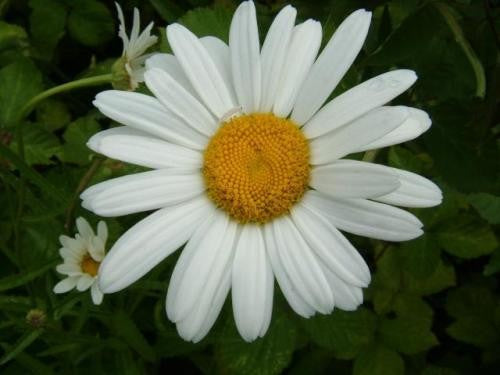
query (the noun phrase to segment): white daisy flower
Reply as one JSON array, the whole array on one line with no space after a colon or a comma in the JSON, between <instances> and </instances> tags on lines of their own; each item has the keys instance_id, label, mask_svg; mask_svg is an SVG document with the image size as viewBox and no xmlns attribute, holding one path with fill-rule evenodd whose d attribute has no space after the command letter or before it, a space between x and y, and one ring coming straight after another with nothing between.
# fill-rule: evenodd
<instances>
[{"instance_id":1,"label":"white daisy flower","mask_svg":"<svg viewBox=\"0 0 500 375\"><path fill-rule=\"evenodd\" d=\"M83 217L79 217L76 221L78 232L73 239L65 235L61 235L59 239L62 247L59 251L64 263L57 266L56 270L67 277L59 282L53 289L54 293L65 293L75 288L81 292L91 289L91 295L93 303L97 305L101 304L103 297L102 293L97 282L97 276L100 265L104 258L105 252L105 247L108 235L108 231L106 223L102 220L97 225L97 236L87 221Z\"/></svg>"},{"instance_id":2,"label":"white daisy flower","mask_svg":"<svg viewBox=\"0 0 500 375\"><path fill-rule=\"evenodd\" d=\"M429 128L431 121L424 111L403 106L383 106L411 86L416 80L415 72L407 70L395 70L370 79L324 104L360 51L370 25L371 13L364 10L355 11L341 25L318 57L322 33L321 25L312 19L295 26L296 9L288 5L275 18L260 48L254 2L246 1L238 7L231 24L229 46L215 37L199 38L179 24L168 25L167 36L174 55L158 54L146 61L145 83L155 97L132 92L106 91L97 95L94 104L103 114L125 126L99 132L88 141L90 148L107 156L154 169L147 172L121 177L92 186L82 194L83 206L101 216L119 216L142 211L157 210L128 230L111 249L99 271L99 284L104 293L116 292L130 285L185 243L168 287L166 311L184 339L197 342L205 336L215 321L230 290L236 326L244 340L251 341L265 334L270 323L273 303L274 277L293 311L307 319L316 313L329 314L333 309L354 310L363 302L363 290L370 282L370 271L362 257L339 230L388 241L410 240L422 235L422 224L414 215L393 206L420 207L433 206L441 202L441 192L434 183L413 173L370 163L342 158L352 153L388 146L415 138Z\"/></svg>"},{"instance_id":3,"label":"white daisy flower","mask_svg":"<svg viewBox=\"0 0 500 375\"><path fill-rule=\"evenodd\" d=\"M122 57L115 65L113 71L119 75L118 81L125 80L126 84L124 88L134 90L137 88L139 83L144 81L144 71L145 73L144 63L152 54L145 54L146 50L155 44L158 38L150 33L155 23L151 22L140 34L140 15L138 9L134 8L133 22L130 37L127 35L123 12L119 4L115 2L120 23L118 36L123 40L123 50ZM124 66L125 72L122 72Z\"/></svg>"}]
</instances>

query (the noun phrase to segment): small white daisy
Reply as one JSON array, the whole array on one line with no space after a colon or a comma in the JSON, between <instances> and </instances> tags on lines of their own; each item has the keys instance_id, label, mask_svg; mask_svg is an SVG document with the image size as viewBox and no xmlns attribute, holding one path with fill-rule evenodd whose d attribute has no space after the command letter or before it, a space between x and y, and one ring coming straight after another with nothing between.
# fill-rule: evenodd
<instances>
[{"instance_id":1,"label":"small white daisy","mask_svg":"<svg viewBox=\"0 0 500 375\"><path fill-rule=\"evenodd\" d=\"M244 339L250 341L265 335L271 320L275 279L295 313L307 318L318 312L328 314L334 307L354 311L363 301L362 289L370 284L370 272L364 260L339 230L388 241L410 240L422 234L422 223L412 214L394 206L427 207L441 203L441 192L434 183L413 173L361 161L341 159L352 153L388 146L415 138L428 129L432 122L424 111L403 106L383 106L411 86L417 78L413 71L395 70L370 79L324 104L360 51L369 28L371 13L364 10L355 11L340 26L318 57L322 34L321 25L312 19L295 26L296 9L288 5L275 18L261 48L253 1L245 1L238 7L231 24L229 46L215 37L198 38L179 23L167 26L167 36L174 55L157 54L146 61L145 83L154 96L130 92L108 91L98 94L94 103L102 113L125 126L103 131L89 139L90 148L107 156L154 169L147 172L121 177L92 186L82 194L83 206L101 216L117 216L152 210L156 211L132 227L116 242L99 270L99 284L104 293L116 292L130 285L187 242L174 269L167 293L166 312L184 339L196 342L202 339L213 325L230 290L236 327Z\"/></svg>"},{"instance_id":2,"label":"small white daisy","mask_svg":"<svg viewBox=\"0 0 500 375\"><path fill-rule=\"evenodd\" d=\"M61 235L59 239L62 247L59 251L64 263L57 266L56 270L67 277L56 284L53 290L56 293L65 293L76 287L77 290L82 292L91 288L91 295L93 303L97 305L101 304L103 297L102 293L97 282L97 276L100 265L104 258L106 241L108 236L108 231L106 223L103 220L98 223L96 236L90 225L83 217L79 217L76 221L78 232L73 239L65 235Z\"/></svg>"},{"instance_id":3,"label":"small white daisy","mask_svg":"<svg viewBox=\"0 0 500 375\"><path fill-rule=\"evenodd\" d=\"M150 33L155 23L151 22L140 34L140 15L138 9L134 8L133 22L130 37L127 35L124 17L122 10L119 4L115 2L120 23L118 36L123 40L123 47L122 60L119 65L124 65L128 79L128 89L135 90L139 83L144 81L144 74L145 70L144 65L145 62L152 54L144 54L146 50L155 44L158 38Z\"/></svg>"}]
</instances>

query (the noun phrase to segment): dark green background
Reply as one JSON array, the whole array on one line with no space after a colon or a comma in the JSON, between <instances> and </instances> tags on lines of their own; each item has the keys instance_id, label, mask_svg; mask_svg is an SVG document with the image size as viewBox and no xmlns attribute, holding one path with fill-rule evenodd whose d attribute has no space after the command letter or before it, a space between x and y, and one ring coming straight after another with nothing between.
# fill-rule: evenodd
<instances>
[{"instance_id":1,"label":"dark green background","mask_svg":"<svg viewBox=\"0 0 500 375\"><path fill-rule=\"evenodd\" d=\"M336 92L341 92L366 79L396 67L414 69L420 78L415 85L394 102L426 109L434 122L430 130L417 140L378 152L376 161L420 173L436 181L444 192L444 203L439 207L412 211L424 222L426 233L420 239L400 244L350 237L370 265L374 281L365 294L366 302L356 313L337 312L307 320L294 315L280 294L276 294L272 325L265 338L248 345L242 341L235 330L229 302L211 332L199 345L182 342L164 312L164 300L169 277L178 254L170 257L147 276L121 293L106 296L102 306L94 307L87 292L55 296L51 291L59 277L53 269L59 259L57 235L74 232L74 217L84 215L95 225L99 219L79 207L78 192L86 184L137 171L137 167L98 157L85 147L88 137L111 124L90 105L94 94L110 86L77 90L44 100L25 120L19 120L21 109L31 97L46 89L81 77L107 73L121 51L121 41L116 37L117 23L113 2L91 0L0 0L0 350L1 374L81 374L92 373L122 374L189 373L258 374L412 374L439 375L498 373L500 362L500 293L498 289L500 204L498 95L499 87L499 2L478 0L434 1L413 0L373 1L293 1L301 20L312 17L323 22L325 41L351 11L363 6L373 12L373 21L364 49ZM226 39L236 0L214 1L122 1L129 27L133 5L139 6L144 24L154 19L158 36L162 32L160 48L168 52L163 26L179 20L199 35L214 34ZM262 38L271 21L284 2L268 0L257 3ZM109 220L111 242L144 215L133 215ZM33 309L43 311L44 317L34 320Z\"/></svg>"}]
</instances>

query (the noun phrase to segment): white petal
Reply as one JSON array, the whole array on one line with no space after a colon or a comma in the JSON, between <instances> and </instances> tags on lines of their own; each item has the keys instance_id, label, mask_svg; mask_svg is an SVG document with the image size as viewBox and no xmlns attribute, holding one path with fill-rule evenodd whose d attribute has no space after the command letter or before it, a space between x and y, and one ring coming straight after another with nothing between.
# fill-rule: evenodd
<instances>
[{"instance_id":1,"label":"white petal","mask_svg":"<svg viewBox=\"0 0 500 375\"><path fill-rule=\"evenodd\" d=\"M255 7L252 1L245 1L240 4L233 16L230 28L229 39L229 44L231 59L232 74L235 90L239 104L242 106L245 113L251 113L257 111L260 105L261 87L261 68L259 39Z\"/></svg>"},{"instance_id":2,"label":"white petal","mask_svg":"<svg viewBox=\"0 0 500 375\"><path fill-rule=\"evenodd\" d=\"M309 138L315 138L332 131L352 121L371 110L380 106L388 102L406 90L416 81L417 77L413 71L409 70L395 70L378 76L364 82L340 95L332 100L326 105L310 119L303 128L305 135Z\"/></svg>"},{"instance_id":3,"label":"white petal","mask_svg":"<svg viewBox=\"0 0 500 375\"><path fill-rule=\"evenodd\" d=\"M278 253L275 237L272 227L272 224L266 224L264 229L266 248L273 271L277 281L284 296L294 311L299 315L303 317L308 318L314 315L315 311L301 296L295 288L287 274L287 272L282 263Z\"/></svg>"},{"instance_id":4,"label":"white petal","mask_svg":"<svg viewBox=\"0 0 500 375\"><path fill-rule=\"evenodd\" d=\"M347 283L330 270L327 267L323 266L323 270L334 295L335 303L336 307L342 310L348 311L352 311L356 310L359 305L363 302L363 296L362 289L359 287L353 286Z\"/></svg>"},{"instance_id":5,"label":"white petal","mask_svg":"<svg viewBox=\"0 0 500 375\"><path fill-rule=\"evenodd\" d=\"M136 224L121 236L106 256L99 269L99 286L101 291L105 293L112 293L125 288L140 278L160 262L186 242L191 236L195 228L213 212L213 204L202 196L188 202L162 209L150 215Z\"/></svg>"},{"instance_id":6,"label":"white petal","mask_svg":"<svg viewBox=\"0 0 500 375\"><path fill-rule=\"evenodd\" d=\"M407 107L409 115L407 119L398 127L384 136L375 141L363 146L356 150L356 152L377 149L405 142L416 138L429 129L432 122L430 118L426 112L415 108Z\"/></svg>"},{"instance_id":7,"label":"white petal","mask_svg":"<svg viewBox=\"0 0 500 375\"><path fill-rule=\"evenodd\" d=\"M385 167L386 168L397 175L401 185L399 188L388 194L376 197L372 199L388 204L406 207L430 207L438 205L442 202L442 194L440 188L433 182L417 174L395 168Z\"/></svg>"},{"instance_id":8,"label":"white petal","mask_svg":"<svg viewBox=\"0 0 500 375\"><path fill-rule=\"evenodd\" d=\"M160 208L179 203L195 197L205 190L204 184L200 171L172 169L161 169L119 177L97 184L84 191L80 196L83 200L82 205L86 208L101 216L118 216Z\"/></svg>"},{"instance_id":9,"label":"white petal","mask_svg":"<svg viewBox=\"0 0 500 375\"><path fill-rule=\"evenodd\" d=\"M99 305L102 303L103 297L103 293L99 290L98 283L96 282L93 284L92 285L91 290L91 294L92 300L95 305Z\"/></svg>"},{"instance_id":10,"label":"white petal","mask_svg":"<svg viewBox=\"0 0 500 375\"><path fill-rule=\"evenodd\" d=\"M221 118L223 114L234 107L229 90L226 86L222 77L206 49L195 35L183 26L178 24L172 24L167 27L167 36L169 43L191 84L207 106L217 118Z\"/></svg>"},{"instance_id":11,"label":"white petal","mask_svg":"<svg viewBox=\"0 0 500 375\"><path fill-rule=\"evenodd\" d=\"M80 266L76 263L64 263L57 266L56 267L56 271L62 274L72 276L80 275L82 273L81 270Z\"/></svg>"},{"instance_id":12,"label":"white petal","mask_svg":"<svg viewBox=\"0 0 500 375\"><path fill-rule=\"evenodd\" d=\"M264 326L268 325L271 318L268 307L269 303L273 303L267 297L269 292L268 289L273 287L273 283L268 281L273 279L273 275L269 261L267 257L263 235L259 226L250 224L246 224L242 226L241 233L236 246L232 274L232 298L233 312L236 326L240 334L245 341L250 342L259 337Z\"/></svg>"},{"instance_id":13,"label":"white petal","mask_svg":"<svg viewBox=\"0 0 500 375\"><path fill-rule=\"evenodd\" d=\"M80 278L78 276L74 276L72 277L68 277L60 281L54 286L53 291L55 294L65 293L69 291L75 287L77 282Z\"/></svg>"},{"instance_id":14,"label":"white petal","mask_svg":"<svg viewBox=\"0 0 500 375\"><path fill-rule=\"evenodd\" d=\"M88 141L87 146L94 151L105 155L111 158L142 166L156 169L174 167L183 167L200 168L202 164L202 156L200 152L159 139L147 133L132 128L127 126L122 126L102 131L92 136Z\"/></svg>"},{"instance_id":15,"label":"white petal","mask_svg":"<svg viewBox=\"0 0 500 375\"><path fill-rule=\"evenodd\" d=\"M292 211L292 216L293 220L301 234L311 248L328 268L337 275L350 284L360 287L367 287L371 279L369 269L364 260L357 251L343 235L330 223L325 219L299 204L294 207Z\"/></svg>"},{"instance_id":16,"label":"white petal","mask_svg":"<svg viewBox=\"0 0 500 375\"><path fill-rule=\"evenodd\" d=\"M78 217L76 220L76 225L78 230L81 235L85 240L89 240L95 236L94 232L90 225L86 219L82 217Z\"/></svg>"},{"instance_id":17,"label":"white petal","mask_svg":"<svg viewBox=\"0 0 500 375\"><path fill-rule=\"evenodd\" d=\"M81 249L82 245L81 241L79 241L74 238L69 237L65 235L60 235L59 240L62 246L69 249L79 252Z\"/></svg>"},{"instance_id":18,"label":"white petal","mask_svg":"<svg viewBox=\"0 0 500 375\"><path fill-rule=\"evenodd\" d=\"M289 5L283 8L278 14L271 25L263 44L261 53L262 75L262 91L259 112L270 112L275 102L276 94L280 81L281 73L285 65L285 60L295 21L297 10Z\"/></svg>"},{"instance_id":19,"label":"white petal","mask_svg":"<svg viewBox=\"0 0 500 375\"><path fill-rule=\"evenodd\" d=\"M301 86L308 73L315 59L321 44L322 32L321 25L318 21L309 20L294 27L291 40L290 41L284 67L281 73L280 80L273 109L273 113L280 117L287 117L292 110Z\"/></svg>"},{"instance_id":20,"label":"white petal","mask_svg":"<svg viewBox=\"0 0 500 375\"><path fill-rule=\"evenodd\" d=\"M216 290L220 284L225 270L232 259L233 250L237 224L229 219L228 214L217 211L212 220L208 220L196 230L183 250L174 270L167 294L167 314L170 320L176 322L184 319L195 306L207 313ZM204 306L200 306L200 296L206 299ZM200 327L191 327L196 332Z\"/></svg>"},{"instance_id":21,"label":"white petal","mask_svg":"<svg viewBox=\"0 0 500 375\"><path fill-rule=\"evenodd\" d=\"M60 255L63 259L65 263L77 263L79 262L81 257L81 253L72 249L68 249L68 248L63 247L59 249L59 253Z\"/></svg>"},{"instance_id":22,"label":"white petal","mask_svg":"<svg viewBox=\"0 0 500 375\"><path fill-rule=\"evenodd\" d=\"M185 89L195 97L198 98L198 95L185 74L182 68L177 59L174 55L163 53L158 53L153 55L146 60L145 65L147 70L155 68L158 68L163 70L176 80Z\"/></svg>"},{"instance_id":23,"label":"white petal","mask_svg":"<svg viewBox=\"0 0 500 375\"><path fill-rule=\"evenodd\" d=\"M228 264L222 276L222 279L216 290L207 312L200 304L206 305L205 300L207 302L206 293L202 298L198 307L187 317L181 321L177 322L177 329L180 336L184 339L196 343L202 340L209 331L215 322L223 306L231 286L231 264Z\"/></svg>"},{"instance_id":24,"label":"white petal","mask_svg":"<svg viewBox=\"0 0 500 375\"><path fill-rule=\"evenodd\" d=\"M160 102L169 110L175 114L196 130L207 136L211 136L215 131L218 125L215 119L201 103L179 84L166 72L160 69L154 68L149 70L144 74L145 81L147 86Z\"/></svg>"},{"instance_id":25,"label":"white petal","mask_svg":"<svg viewBox=\"0 0 500 375\"><path fill-rule=\"evenodd\" d=\"M132 92L114 90L110 90L99 93L93 103L104 115L120 123L148 133L174 143L191 148L203 150L208 140L205 136L191 128L179 118L171 112L166 109L157 99L143 94Z\"/></svg>"},{"instance_id":26,"label":"white petal","mask_svg":"<svg viewBox=\"0 0 500 375\"><path fill-rule=\"evenodd\" d=\"M229 46L224 42L218 38L212 36L200 37L200 41L207 51L215 64L229 92L232 102L236 104L236 94L234 90L234 87L232 75L230 53Z\"/></svg>"},{"instance_id":27,"label":"white petal","mask_svg":"<svg viewBox=\"0 0 500 375\"><path fill-rule=\"evenodd\" d=\"M321 53L311 69L299 92L295 106L291 116L292 120L299 124L303 124L309 120L322 105L336 87L350 67L361 49L369 29L371 17L371 13L361 9L354 12L345 19L339 26L330 40Z\"/></svg>"},{"instance_id":28,"label":"white petal","mask_svg":"<svg viewBox=\"0 0 500 375\"><path fill-rule=\"evenodd\" d=\"M97 231L97 235L100 239L101 240L104 247L107 241L108 235L108 228L106 222L102 221L100 221L98 222Z\"/></svg>"},{"instance_id":29,"label":"white petal","mask_svg":"<svg viewBox=\"0 0 500 375\"><path fill-rule=\"evenodd\" d=\"M329 163L346 155L353 152L361 146L374 141L384 136L404 122L408 116L408 112L406 107L380 107L371 111L350 123L311 141L310 143L311 155L311 164L316 165Z\"/></svg>"},{"instance_id":30,"label":"white petal","mask_svg":"<svg viewBox=\"0 0 500 375\"><path fill-rule=\"evenodd\" d=\"M288 216L284 216L276 219L272 222L275 241L279 257L283 266L295 289L306 302L317 311L326 314L331 312L334 306L334 301L332 292L321 269L317 258L303 238L294 224Z\"/></svg>"},{"instance_id":31,"label":"white petal","mask_svg":"<svg viewBox=\"0 0 500 375\"><path fill-rule=\"evenodd\" d=\"M99 237L96 236L91 238L87 246L87 250L92 259L98 262L101 262L104 257L104 245Z\"/></svg>"},{"instance_id":32,"label":"white petal","mask_svg":"<svg viewBox=\"0 0 500 375\"><path fill-rule=\"evenodd\" d=\"M422 224L414 215L395 207L363 199L336 199L326 196L314 191L308 191L302 200L302 204L317 214L326 218L336 227L347 232L372 238L390 241L404 241L416 238L424 232L421 230Z\"/></svg>"},{"instance_id":33,"label":"white petal","mask_svg":"<svg viewBox=\"0 0 500 375\"><path fill-rule=\"evenodd\" d=\"M84 273L79 279L77 282L76 287L77 290L83 292L81 291L86 291L87 289L91 287L91 285L95 282L95 278L91 276L88 274Z\"/></svg>"},{"instance_id":34,"label":"white petal","mask_svg":"<svg viewBox=\"0 0 500 375\"><path fill-rule=\"evenodd\" d=\"M397 175L383 166L371 163L353 160L348 160L342 159L332 163L313 168L311 172L310 186L319 191L328 195L339 198L368 198L375 197L392 192L397 189L400 185Z\"/></svg>"}]
</instances>

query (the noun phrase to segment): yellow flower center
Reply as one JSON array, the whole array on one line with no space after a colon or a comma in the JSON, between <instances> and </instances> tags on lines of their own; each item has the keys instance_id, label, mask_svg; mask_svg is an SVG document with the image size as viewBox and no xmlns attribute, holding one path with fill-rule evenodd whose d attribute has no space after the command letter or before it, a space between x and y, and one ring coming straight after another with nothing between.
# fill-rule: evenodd
<instances>
[{"instance_id":1,"label":"yellow flower center","mask_svg":"<svg viewBox=\"0 0 500 375\"><path fill-rule=\"evenodd\" d=\"M290 120L277 117L271 114L252 114L237 117L223 124L210 141L205 151L203 172L208 194L212 201L236 220L242 223L250 222L264 223L287 212L303 195L308 185L310 169L309 164L309 144L297 125Z\"/></svg>"},{"instance_id":2,"label":"yellow flower center","mask_svg":"<svg viewBox=\"0 0 500 375\"><path fill-rule=\"evenodd\" d=\"M80 264L82 271L92 276L96 276L97 275L100 264L101 263L96 261L88 254L86 254L83 258Z\"/></svg>"}]
</instances>

